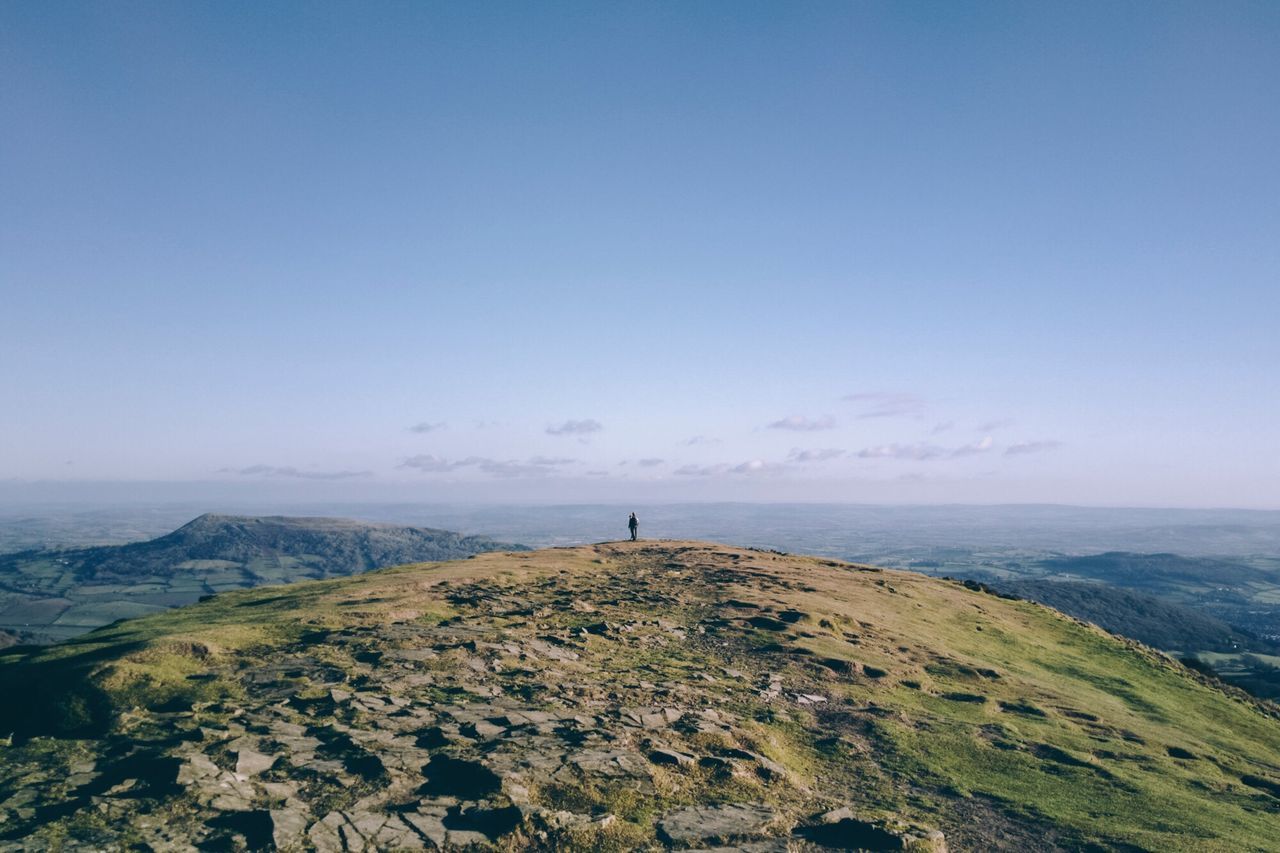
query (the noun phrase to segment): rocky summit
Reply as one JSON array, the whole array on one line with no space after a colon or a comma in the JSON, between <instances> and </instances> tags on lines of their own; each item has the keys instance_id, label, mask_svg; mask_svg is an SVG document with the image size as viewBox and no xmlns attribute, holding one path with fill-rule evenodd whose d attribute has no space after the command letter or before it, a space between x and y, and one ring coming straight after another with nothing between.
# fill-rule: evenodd
<instances>
[{"instance_id":1,"label":"rocky summit","mask_svg":"<svg viewBox=\"0 0 1280 853\"><path fill-rule=\"evenodd\" d=\"M0 755L0 849L303 850L481 849L966 850L1274 850L1280 824L1280 727L1274 707L1231 692L1157 653L1041 606L959 583L826 560L702 543L641 541L523 553L486 553L458 562L408 565L345 578L224 593L192 606L111 625L61 645L0 652L1 734L13 733Z\"/></svg>"}]
</instances>

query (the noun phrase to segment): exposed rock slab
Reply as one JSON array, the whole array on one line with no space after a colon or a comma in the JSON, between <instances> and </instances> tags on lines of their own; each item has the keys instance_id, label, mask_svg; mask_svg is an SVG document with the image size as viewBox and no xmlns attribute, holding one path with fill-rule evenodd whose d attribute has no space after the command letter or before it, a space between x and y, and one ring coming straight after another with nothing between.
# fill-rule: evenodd
<instances>
[{"instance_id":1,"label":"exposed rock slab","mask_svg":"<svg viewBox=\"0 0 1280 853\"><path fill-rule=\"evenodd\" d=\"M773 808L762 803L746 803L710 806L693 806L667 813L658 822L657 826L660 839L668 843L684 846L727 842L764 835L779 815Z\"/></svg>"}]
</instances>

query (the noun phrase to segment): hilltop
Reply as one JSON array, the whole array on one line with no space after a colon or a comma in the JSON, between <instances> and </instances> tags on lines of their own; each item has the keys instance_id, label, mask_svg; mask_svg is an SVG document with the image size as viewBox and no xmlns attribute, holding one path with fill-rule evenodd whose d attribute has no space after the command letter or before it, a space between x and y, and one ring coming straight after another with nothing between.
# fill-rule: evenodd
<instances>
[{"instance_id":1,"label":"hilltop","mask_svg":"<svg viewBox=\"0 0 1280 853\"><path fill-rule=\"evenodd\" d=\"M457 559L486 551L519 549L523 547L443 530L329 518L265 517L206 514L159 538L124 545L28 551L0 556L0 629L20 635L26 640L49 641L71 637L118 619L138 616L189 603L224 590L348 575L374 569L413 562Z\"/></svg>"},{"instance_id":2,"label":"hilltop","mask_svg":"<svg viewBox=\"0 0 1280 853\"><path fill-rule=\"evenodd\" d=\"M0 847L29 849L119 846L349 850L427 847L619 849L732 845L747 850L850 848L932 850L1263 850L1273 846L1280 801L1280 726L1272 706L1225 693L1171 659L1030 602L999 597L970 584L834 561L701 543L640 541L522 553L485 553L460 562L402 566L344 578L222 594L196 605L109 626L61 645L0 652L0 691L28 701L0 705L0 725L16 733L0 768Z\"/></svg>"}]
</instances>

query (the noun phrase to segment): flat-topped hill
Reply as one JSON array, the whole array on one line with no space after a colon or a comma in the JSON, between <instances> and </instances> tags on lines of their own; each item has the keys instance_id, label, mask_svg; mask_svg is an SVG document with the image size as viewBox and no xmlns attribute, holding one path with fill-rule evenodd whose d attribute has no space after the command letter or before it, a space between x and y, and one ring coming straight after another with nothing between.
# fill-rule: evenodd
<instances>
[{"instance_id":1,"label":"flat-topped hill","mask_svg":"<svg viewBox=\"0 0 1280 853\"><path fill-rule=\"evenodd\" d=\"M0 765L0 845L201 847L342 850L477 846L600 849L733 845L752 850L848 848L941 850L1261 850L1273 848L1280 807L1280 725L1268 707L1226 694L1169 659L1035 604L920 575L697 542L628 542L523 553L485 553L461 562L402 566L346 578L227 593L196 605L113 625L58 646L0 652L0 691L26 700L4 703L0 725L17 732Z\"/></svg>"},{"instance_id":2,"label":"flat-topped hill","mask_svg":"<svg viewBox=\"0 0 1280 853\"><path fill-rule=\"evenodd\" d=\"M57 552L75 573L98 580L151 574L156 568L197 568L181 565L190 561L222 561L240 564L275 563L291 559L312 565L315 572L343 575L406 562L451 558L497 547L512 548L479 536L466 536L451 531L333 518L269 516L241 516L204 514L171 533L145 542Z\"/></svg>"},{"instance_id":3,"label":"flat-topped hill","mask_svg":"<svg viewBox=\"0 0 1280 853\"><path fill-rule=\"evenodd\" d=\"M365 522L339 518L260 517L205 514L163 537L125 545L32 551L0 556L0 628L22 636L25 641L47 642L71 637L121 618L135 617L194 602L203 596L231 589L348 575L373 569L413 562L457 559L485 551L522 547L444 530Z\"/></svg>"}]
</instances>

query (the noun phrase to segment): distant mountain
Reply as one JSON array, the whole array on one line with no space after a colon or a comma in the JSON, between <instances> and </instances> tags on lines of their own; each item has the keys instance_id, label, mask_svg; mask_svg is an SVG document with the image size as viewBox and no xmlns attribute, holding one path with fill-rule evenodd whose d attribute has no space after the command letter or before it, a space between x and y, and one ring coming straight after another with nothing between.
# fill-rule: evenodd
<instances>
[{"instance_id":1,"label":"distant mountain","mask_svg":"<svg viewBox=\"0 0 1280 853\"><path fill-rule=\"evenodd\" d=\"M101 582L110 578L131 578L192 561L227 561L247 565L257 563L280 565L291 559L304 561L313 568L308 577L346 575L395 564L452 559L489 550L512 549L485 537L466 536L450 531L370 523L338 518L256 517L204 514L168 535L144 542L59 553L81 580Z\"/></svg>"},{"instance_id":2,"label":"distant mountain","mask_svg":"<svg viewBox=\"0 0 1280 853\"><path fill-rule=\"evenodd\" d=\"M137 616L188 603L218 591L349 575L392 565L457 559L493 550L525 550L520 546L444 530L370 523L334 518L254 517L205 514L169 534L148 541L116 546L28 551L0 556L0 630L25 633L41 641L63 639L121 618Z\"/></svg>"},{"instance_id":3,"label":"distant mountain","mask_svg":"<svg viewBox=\"0 0 1280 853\"><path fill-rule=\"evenodd\" d=\"M1088 555L1073 556L1051 555L1034 562L1032 572L1053 580L1094 580L1154 595L1173 603L1189 606L1212 617L1270 641L1280 642L1280 559L1265 556L1250 558L1226 559L1186 556L1170 553L1137 553L1117 551Z\"/></svg>"},{"instance_id":4,"label":"distant mountain","mask_svg":"<svg viewBox=\"0 0 1280 853\"><path fill-rule=\"evenodd\" d=\"M1238 562L1202 557L1188 557L1170 553L1155 553L1107 552L1085 556L1066 556L1041 560L1040 565L1048 570L1083 577L1098 579L1118 586L1159 589L1187 584L1235 586L1261 580L1274 581L1268 573Z\"/></svg>"}]
</instances>

